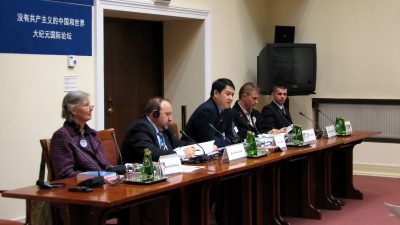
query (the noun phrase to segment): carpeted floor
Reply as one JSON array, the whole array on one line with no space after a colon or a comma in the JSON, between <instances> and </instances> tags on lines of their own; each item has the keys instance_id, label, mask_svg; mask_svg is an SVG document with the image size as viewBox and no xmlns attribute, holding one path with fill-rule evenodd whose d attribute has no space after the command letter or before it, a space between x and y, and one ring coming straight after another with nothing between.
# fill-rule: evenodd
<instances>
[{"instance_id":1,"label":"carpeted floor","mask_svg":"<svg viewBox=\"0 0 400 225\"><path fill-rule=\"evenodd\" d=\"M400 219L397 218L389 213L388 209L384 206L384 202L400 205L400 178L390 178L367 176L354 176L353 182L356 189L360 190L364 196L364 200L357 200L345 199L346 203L341 210L320 210L323 218L320 220L315 220L286 217L287 221L292 225L370 225L400 225Z\"/></svg>"}]
</instances>

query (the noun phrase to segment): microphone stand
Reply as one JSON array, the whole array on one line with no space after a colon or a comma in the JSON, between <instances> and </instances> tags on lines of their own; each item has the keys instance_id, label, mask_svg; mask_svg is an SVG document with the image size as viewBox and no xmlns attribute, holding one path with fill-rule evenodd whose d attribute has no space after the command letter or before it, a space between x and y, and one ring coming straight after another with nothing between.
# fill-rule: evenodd
<instances>
[{"instance_id":1,"label":"microphone stand","mask_svg":"<svg viewBox=\"0 0 400 225\"><path fill-rule=\"evenodd\" d=\"M322 137L323 133L323 132L320 128L319 124L310 118L305 115L301 112L298 113L315 124L317 129L314 131L317 139L320 139Z\"/></svg>"},{"instance_id":2,"label":"microphone stand","mask_svg":"<svg viewBox=\"0 0 400 225\"><path fill-rule=\"evenodd\" d=\"M212 127L212 131L213 130L217 133L222 137L224 141L227 140L228 142L228 144L232 144L232 141L227 137L219 131L210 123L208 124L211 129ZM224 143L225 145L226 147L226 143Z\"/></svg>"},{"instance_id":3,"label":"microphone stand","mask_svg":"<svg viewBox=\"0 0 400 225\"><path fill-rule=\"evenodd\" d=\"M182 130L180 130L180 133L186 137L192 142L201 148L203 152L203 155L201 155L195 156L189 159L189 162L192 163L201 163L209 161L209 157L205 152L204 148L195 141L187 134Z\"/></svg>"},{"instance_id":4,"label":"microphone stand","mask_svg":"<svg viewBox=\"0 0 400 225\"><path fill-rule=\"evenodd\" d=\"M116 148L120 158L117 163L117 165L110 167L105 170L108 172L115 172L119 175L122 175L126 173L126 167L123 165L120 165L120 163L122 164L123 162L123 160L122 155L117 143L116 137L114 132L111 133L111 134L116 145Z\"/></svg>"},{"instance_id":5,"label":"microphone stand","mask_svg":"<svg viewBox=\"0 0 400 225\"><path fill-rule=\"evenodd\" d=\"M330 120L333 125L335 125L335 122L329 117L324 113L317 108L316 107L317 112L321 113L321 114L329 120Z\"/></svg>"}]
</instances>

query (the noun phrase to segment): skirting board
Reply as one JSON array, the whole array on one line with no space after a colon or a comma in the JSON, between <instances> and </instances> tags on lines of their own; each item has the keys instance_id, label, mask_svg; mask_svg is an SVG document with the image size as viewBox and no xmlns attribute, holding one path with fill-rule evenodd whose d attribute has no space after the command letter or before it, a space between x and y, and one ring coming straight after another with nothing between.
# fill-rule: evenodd
<instances>
[{"instance_id":1,"label":"skirting board","mask_svg":"<svg viewBox=\"0 0 400 225\"><path fill-rule=\"evenodd\" d=\"M400 166L392 165L386 165L366 164L360 164L354 163L353 166L353 174L358 175L380 176L383 177L391 177L400 178Z\"/></svg>"}]
</instances>

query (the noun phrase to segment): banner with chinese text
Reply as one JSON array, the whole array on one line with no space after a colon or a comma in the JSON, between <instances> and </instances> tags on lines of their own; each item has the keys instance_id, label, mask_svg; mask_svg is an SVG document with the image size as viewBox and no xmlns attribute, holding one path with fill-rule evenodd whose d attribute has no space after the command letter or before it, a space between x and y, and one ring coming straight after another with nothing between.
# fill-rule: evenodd
<instances>
[{"instance_id":1,"label":"banner with chinese text","mask_svg":"<svg viewBox=\"0 0 400 225\"><path fill-rule=\"evenodd\" d=\"M2 31L0 37L0 53L48 54L63 55L84 55L88 56L92 55L92 7L89 5L83 5L59 2L36 0L0 0L0 30Z\"/></svg>"}]
</instances>

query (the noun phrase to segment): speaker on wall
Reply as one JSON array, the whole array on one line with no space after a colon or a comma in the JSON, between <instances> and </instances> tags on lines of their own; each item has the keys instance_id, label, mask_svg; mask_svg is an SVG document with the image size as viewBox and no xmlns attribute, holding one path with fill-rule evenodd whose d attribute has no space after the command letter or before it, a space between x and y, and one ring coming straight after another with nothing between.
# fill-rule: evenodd
<instances>
[{"instance_id":1,"label":"speaker on wall","mask_svg":"<svg viewBox=\"0 0 400 225\"><path fill-rule=\"evenodd\" d=\"M275 43L294 43L295 26L275 26Z\"/></svg>"}]
</instances>

